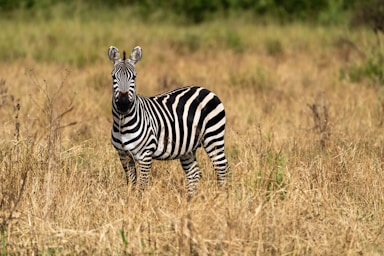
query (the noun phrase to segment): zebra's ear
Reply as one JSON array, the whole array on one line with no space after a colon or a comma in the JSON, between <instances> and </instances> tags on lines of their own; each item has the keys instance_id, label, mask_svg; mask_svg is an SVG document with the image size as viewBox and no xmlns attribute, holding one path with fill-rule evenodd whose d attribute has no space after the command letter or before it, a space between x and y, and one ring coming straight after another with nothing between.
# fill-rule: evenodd
<instances>
[{"instance_id":1,"label":"zebra's ear","mask_svg":"<svg viewBox=\"0 0 384 256\"><path fill-rule=\"evenodd\" d=\"M120 59L119 49L114 46L110 46L108 52L109 58L112 63L114 63L118 60Z\"/></svg>"},{"instance_id":2,"label":"zebra's ear","mask_svg":"<svg viewBox=\"0 0 384 256\"><path fill-rule=\"evenodd\" d=\"M130 56L130 59L129 59L131 63L136 64L140 59L141 61L142 55L142 50L140 46L136 46L133 50Z\"/></svg>"}]
</instances>

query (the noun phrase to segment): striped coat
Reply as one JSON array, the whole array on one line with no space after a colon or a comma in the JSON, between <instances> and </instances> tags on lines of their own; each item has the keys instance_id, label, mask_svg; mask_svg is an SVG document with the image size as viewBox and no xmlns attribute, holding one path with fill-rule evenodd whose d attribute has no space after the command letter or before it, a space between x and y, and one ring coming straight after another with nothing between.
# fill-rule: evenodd
<instances>
[{"instance_id":1,"label":"striped coat","mask_svg":"<svg viewBox=\"0 0 384 256\"><path fill-rule=\"evenodd\" d=\"M117 150L124 169L127 175L127 181L131 180L135 185L137 175L135 165L135 161L138 165L140 170L140 184L146 186L151 165L153 159L165 160L172 159L179 159L187 177L187 189L191 193L196 190L198 180L201 176L196 159L196 149L202 146L210 158L216 171L219 184L223 183L227 175L228 164L224 152L225 112L223 104L214 93L202 87L195 86L183 87L152 97L147 97L136 94L136 74L135 65L141 58L142 52L140 47L135 47L131 54L130 58L126 59L125 51L121 60L119 50L112 45L109 49L109 57L114 65L112 72L113 84L112 110L113 116L112 143Z\"/></svg>"}]
</instances>

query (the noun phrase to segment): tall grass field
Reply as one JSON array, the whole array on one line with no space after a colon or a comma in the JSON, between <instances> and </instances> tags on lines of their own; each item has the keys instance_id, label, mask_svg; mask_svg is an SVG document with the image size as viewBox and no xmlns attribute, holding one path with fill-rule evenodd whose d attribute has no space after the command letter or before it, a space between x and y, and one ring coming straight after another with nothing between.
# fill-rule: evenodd
<instances>
[{"instance_id":1,"label":"tall grass field","mask_svg":"<svg viewBox=\"0 0 384 256\"><path fill-rule=\"evenodd\" d=\"M366 27L356 29L346 26L322 26L294 23L287 25L264 23L238 18L213 20L194 25L180 25L170 22L145 22L130 18L129 10L82 15L56 15L54 11L49 16L17 19L0 18L0 228L0 255L384 255L384 46L378 44L374 33ZM198 161L203 175L197 192L190 200L186 191L186 179L179 161L154 161L149 187L142 192L125 183L125 175L116 152L110 142L111 127L112 67L107 54L110 44L129 53L137 44L143 48L143 60L137 64L137 90L139 94L150 96L185 85L201 85L215 92L225 105L227 118L225 143L231 174L224 189L216 186L216 175L204 150L198 151Z\"/></svg>"}]
</instances>

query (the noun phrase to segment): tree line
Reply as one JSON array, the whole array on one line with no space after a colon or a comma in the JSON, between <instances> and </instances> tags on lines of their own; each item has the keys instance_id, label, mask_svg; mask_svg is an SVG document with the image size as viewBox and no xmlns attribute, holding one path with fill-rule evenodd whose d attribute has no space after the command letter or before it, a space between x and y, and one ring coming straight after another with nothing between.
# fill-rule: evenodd
<instances>
[{"instance_id":1,"label":"tree line","mask_svg":"<svg viewBox=\"0 0 384 256\"><path fill-rule=\"evenodd\" d=\"M187 22L194 23L199 23L216 17L217 15L224 16L245 11L256 17L269 17L281 22L300 21L319 22L336 22L346 15L352 19L364 23L370 23L374 18L369 16L384 16L384 0L80 0L0 0L0 13L9 13L18 10L22 10L31 11L48 9L52 6L59 4L71 6L81 5L82 7L103 8L114 9L129 6L136 8L141 16L146 17L159 10L178 16L183 16Z\"/></svg>"}]
</instances>

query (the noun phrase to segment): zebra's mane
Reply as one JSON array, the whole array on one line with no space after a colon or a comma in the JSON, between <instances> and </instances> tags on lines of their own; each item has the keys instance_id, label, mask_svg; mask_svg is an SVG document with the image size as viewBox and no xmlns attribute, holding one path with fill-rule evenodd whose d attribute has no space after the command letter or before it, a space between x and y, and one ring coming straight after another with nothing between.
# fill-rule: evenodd
<instances>
[{"instance_id":1,"label":"zebra's mane","mask_svg":"<svg viewBox=\"0 0 384 256\"><path fill-rule=\"evenodd\" d=\"M127 52L123 51L123 61L127 60L126 59L126 53Z\"/></svg>"}]
</instances>

